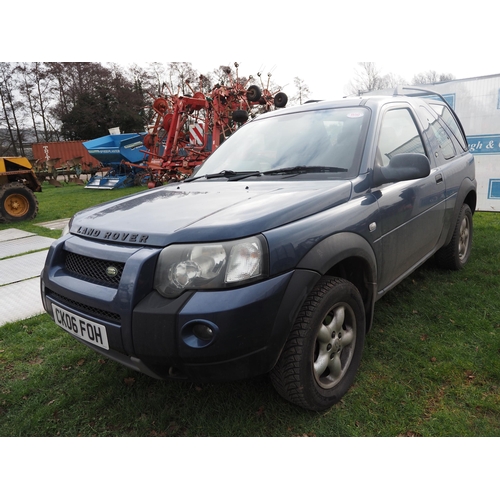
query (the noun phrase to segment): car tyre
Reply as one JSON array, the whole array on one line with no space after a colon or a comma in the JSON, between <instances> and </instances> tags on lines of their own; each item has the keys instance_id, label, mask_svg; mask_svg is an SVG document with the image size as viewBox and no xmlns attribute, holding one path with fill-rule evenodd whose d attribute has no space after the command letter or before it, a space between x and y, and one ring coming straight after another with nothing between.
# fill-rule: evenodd
<instances>
[{"instance_id":1,"label":"car tyre","mask_svg":"<svg viewBox=\"0 0 500 500\"><path fill-rule=\"evenodd\" d=\"M452 238L449 244L439 250L436 254L436 261L439 266L444 269L455 270L460 270L465 266L469 259L471 251L472 243L473 228L472 211L468 205L464 204L461 208L453 234Z\"/></svg>"},{"instance_id":2,"label":"car tyre","mask_svg":"<svg viewBox=\"0 0 500 500\"><path fill-rule=\"evenodd\" d=\"M323 411L337 403L348 390L352 384L360 364L364 343L366 327L364 305L358 289L349 281L334 277L323 277L314 288L306 300L296 320L277 363L271 372L271 380L278 393L287 400L306 409L314 411Z\"/></svg>"}]
</instances>

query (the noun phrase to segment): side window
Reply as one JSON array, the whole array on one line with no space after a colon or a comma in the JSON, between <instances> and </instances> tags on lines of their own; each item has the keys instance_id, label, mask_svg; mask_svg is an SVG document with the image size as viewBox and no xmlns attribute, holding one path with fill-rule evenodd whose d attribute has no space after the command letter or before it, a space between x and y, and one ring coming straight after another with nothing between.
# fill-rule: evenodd
<instances>
[{"instance_id":1,"label":"side window","mask_svg":"<svg viewBox=\"0 0 500 500\"><path fill-rule=\"evenodd\" d=\"M420 153L425 155L426 153L421 137L410 112L408 108L390 110L384 115L379 138L376 160L377 166L387 166L393 156L403 153Z\"/></svg>"},{"instance_id":2,"label":"side window","mask_svg":"<svg viewBox=\"0 0 500 500\"><path fill-rule=\"evenodd\" d=\"M444 128L439 122L437 118L433 116L425 107L421 106L421 110L426 118L429 126L429 131L435 138L444 158L448 160L456 156L456 151L452 141L448 134ZM440 107L444 108L443 106Z\"/></svg>"},{"instance_id":3,"label":"side window","mask_svg":"<svg viewBox=\"0 0 500 500\"><path fill-rule=\"evenodd\" d=\"M460 128L455 118L447 107L441 104L429 103L433 110L437 112L438 114L450 129L453 134L464 150L465 152L468 148L467 139L464 137Z\"/></svg>"}]
</instances>

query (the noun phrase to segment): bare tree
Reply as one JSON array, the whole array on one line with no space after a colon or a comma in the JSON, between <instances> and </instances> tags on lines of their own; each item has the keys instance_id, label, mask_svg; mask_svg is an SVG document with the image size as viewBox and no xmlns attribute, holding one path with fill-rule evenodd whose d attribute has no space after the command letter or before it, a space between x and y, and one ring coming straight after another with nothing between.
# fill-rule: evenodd
<instances>
[{"instance_id":1,"label":"bare tree","mask_svg":"<svg viewBox=\"0 0 500 500\"><path fill-rule=\"evenodd\" d=\"M167 81L167 72L165 67L162 63L156 62L149 63L147 68L143 75L144 79L149 81L150 90L154 95L158 95L163 94L163 90L165 81Z\"/></svg>"},{"instance_id":2,"label":"bare tree","mask_svg":"<svg viewBox=\"0 0 500 500\"><path fill-rule=\"evenodd\" d=\"M304 80L298 77L294 77L294 85L296 89L296 94L290 99L291 103L300 105L307 101L309 97L310 90L307 84Z\"/></svg>"},{"instance_id":3,"label":"bare tree","mask_svg":"<svg viewBox=\"0 0 500 500\"><path fill-rule=\"evenodd\" d=\"M168 85L172 94L186 95L191 93L190 85L186 82L195 82L198 78L197 72L193 68L191 63L185 62L170 62L168 65Z\"/></svg>"},{"instance_id":4,"label":"bare tree","mask_svg":"<svg viewBox=\"0 0 500 500\"><path fill-rule=\"evenodd\" d=\"M454 75L450 73L439 73L434 70L429 70L429 71L416 74L412 80L412 85L431 84L441 82L451 81L455 79Z\"/></svg>"},{"instance_id":5,"label":"bare tree","mask_svg":"<svg viewBox=\"0 0 500 500\"><path fill-rule=\"evenodd\" d=\"M14 90L15 86L13 80L13 66L9 63L3 61L0 65L0 99L3 114L7 127L12 149L15 156L19 156L19 151L23 157L25 154L23 144L22 129L18 120L19 108L23 105L16 98Z\"/></svg>"},{"instance_id":6,"label":"bare tree","mask_svg":"<svg viewBox=\"0 0 500 500\"><path fill-rule=\"evenodd\" d=\"M50 108L54 103L52 92L52 81L51 76L44 64L39 62L21 63L16 66L15 71L19 79L18 88L20 95L23 99L27 117L33 127L33 131L37 142L44 141L51 141L57 139L58 135L50 119Z\"/></svg>"},{"instance_id":7,"label":"bare tree","mask_svg":"<svg viewBox=\"0 0 500 500\"><path fill-rule=\"evenodd\" d=\"M211 72L209 76L212 82L216 85L222 85L220 86L228 85L233 71L232 67L229 65L220 65Z\"/></svg>"},{"instance_id":8,"label":"bare tree","mask_svg":"<svg viewBox=\"0 0 500 500\"><path fill-rule=\"evenodd\" d=\"M360 95L367 92L395 87L407 83L401 76L390 73L384 75L374 62L361 62L357 64L361 68L355 71L355 75L348 86L348 93Z\"/></svg>"},{"instance_id":9,"label":"bare tree","mask_svg":"<svg viewBox=\"0 0 500 500\"><path fill-rule=\"evenodd\" d=\"M349 85L349 92L360 95L367 92L380 89L384 87L383 78L379 70L374 62L359 62L358 65L361 69L355 70L355 75Z\"/></svg>"},{"instance_id":10,"label":"bare tree","mask_svg":"<svg viewBox=\"0 0 500 500\"><path fill-rule=\"evenodd\" d=\"M393 73L389 73L383 76L383 86L380 88L396 88L397 86L404 85L408 84L408 82L402 77Z\"/></svg>"},{"instance_id":11,"label":"bare tree","mask_svg":"<svg viewBox=\"0 0 500 500\"><path fill-rule=\"evenodd\" d=\"M33 94L33 84L29 78L30 72L29 67L27 63L20 63L15 69L19 75L21 79L19 87L19 91L21 95L25 98L30 119L33 126L33 129L35 136L37 142L40 142L39 139L38 129L36 121L36 105L35 100Z\"/></svg>"}]
</instances>

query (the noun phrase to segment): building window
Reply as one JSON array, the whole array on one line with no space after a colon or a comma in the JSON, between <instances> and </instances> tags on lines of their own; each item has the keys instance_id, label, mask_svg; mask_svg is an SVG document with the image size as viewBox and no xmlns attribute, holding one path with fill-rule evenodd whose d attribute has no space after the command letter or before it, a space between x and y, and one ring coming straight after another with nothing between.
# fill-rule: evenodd
<instances>
[{"instance_id":1,"label":"building window","mask_svg":"<svg viewBox=\"0 0 500 500\"><path fill-rule=\"evenodd\" d=\"M491 199L500 199L500 179L490 179L489 181L488 198Z\"/></svg>"}]
</instances>

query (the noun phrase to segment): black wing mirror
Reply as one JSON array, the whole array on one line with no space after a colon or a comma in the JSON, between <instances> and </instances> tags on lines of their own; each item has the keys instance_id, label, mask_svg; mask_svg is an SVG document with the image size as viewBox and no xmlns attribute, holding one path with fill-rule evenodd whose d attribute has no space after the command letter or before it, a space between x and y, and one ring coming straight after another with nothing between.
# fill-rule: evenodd
<instances>
[{"instance_id":1,"label":"black wing mirror","mask_svg":"<svg viewBox=\"0 0 500 500\"><path fill-rule=\"evenodd\" d=\"M382 167L375 167L374 172L374 181L373 186L376 187L386 183L423 178L427 177L430 173L430 164L429 159L425 155L417 153L405 153L396 155L391 158L389 165Z\"/></svg>"}]
</instances>

